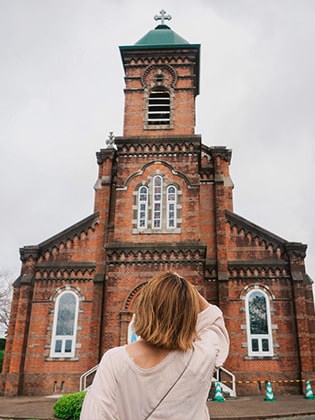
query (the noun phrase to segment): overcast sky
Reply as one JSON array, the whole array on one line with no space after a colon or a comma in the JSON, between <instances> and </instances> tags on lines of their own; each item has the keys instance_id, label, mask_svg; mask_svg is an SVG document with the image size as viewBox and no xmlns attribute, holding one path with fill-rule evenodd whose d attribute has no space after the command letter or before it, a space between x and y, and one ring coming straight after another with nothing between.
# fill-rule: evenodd
<instances>
[{"instance_id":1,"label":"overcast sky","mask_svg":"<svg viewBox=\"0 0 315 420\"><path fill-rule=\"evenodd\" d=\"M172 15L171 28L191 43L201 43L201 81L197 107L196 134L202 134L203 143L209 146L223 145L232 149L231 174L234 184L234 212L289 241L308 244L306 270L315 281L315 189L314 184L315 138L315 0L165 0L160 4L146 0L0 0L0 171L1 213L0 270L18 276L20 268L19 248L28 245L36 245L91 214L94 203L94 186L98 172L95 153L103 147L110 131L122 136L124 75L118 45L133 45L157 24L152 17L163 8Z\"/></svg>"}]
</instances>

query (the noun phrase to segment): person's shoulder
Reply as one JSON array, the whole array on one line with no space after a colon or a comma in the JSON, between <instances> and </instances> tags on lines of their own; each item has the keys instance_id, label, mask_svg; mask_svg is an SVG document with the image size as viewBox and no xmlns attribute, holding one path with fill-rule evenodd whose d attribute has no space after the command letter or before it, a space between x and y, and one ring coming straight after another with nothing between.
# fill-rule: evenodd
<instances>
[{"instance_id":1,"label":"person's shoulder","mask_svg":"<svg viewBox=\"0 0 315 420\"><path fill-rule=\"evenodd\" d=\"M125 346L116 346L118 347L114 347L108 350L104 353L103 357L113 358L120 357L124 354L126 350L125 351Z\"/></svg>"},{"instance_id":2,"label":"person's shoulder","mask_svg":"<svg viewBox=\"0 0 315 420\"><path fill-rule=\"evenodd\" d=\"M199 319L209 319L209 318L214 321L217 318L222 316L222 312L220 308L218 306L211 304L208 307L201 312L199 314Z\"/></svg>"},{"instance_id":3,"label":"person's shoulder","mask_svg":"<svg viewBox=\"0 0 315 420\"><path fill-rule=\"evenodd\" d=\"M121 375L128 366L129 362L126 353L125 346L115 347L110 349L105 352L100 363L100 369L110 370L116 375Z\"/></svg>"},{"instance_id":4,"label":"person's shoulder","mask_svg":"<svg viewBox=\"0 0 315 420\"><path fill-rule=\"evenodd\" d=\"M103 355L101 362L101 364L110 362L112 365L113 363L121 361L126 358L125 352L126 354L125 346L117 346L119 347L114 347L106 351Z\"/></svg>"},{"instance_id":5,"label":"person's shoulder","mask_svg":"<svg viewBox=\"0 0 315 420\"><path fill-rule=\"evenodd\" d=\"M121 353L125 351L125 346L116 346L118 347L114 347L108 350L107 351L105 354L107 353L113 355L115 355L117 353Z\"/></svg>"}]
</instances>

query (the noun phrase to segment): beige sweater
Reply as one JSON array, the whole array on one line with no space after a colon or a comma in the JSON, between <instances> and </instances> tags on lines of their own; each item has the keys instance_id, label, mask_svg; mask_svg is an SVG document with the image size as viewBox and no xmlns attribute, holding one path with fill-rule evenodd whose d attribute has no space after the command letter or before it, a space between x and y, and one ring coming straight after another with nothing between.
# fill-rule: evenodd
<instances>
[{"instance_id":1,"label":"beige sweater","mask_svg":"<svg viewBox=\"0 0 315 420\"><path fill-rule=\"evenodd\" d=\"M190 357L192 350L184 352L180 351L172 351L157 365L152 368L144 369L136 365L127 353L125 346L114 348L106 352L101 361L92 385L85 398L81 414L80 420L143 420L146 416L156 405L182 372ZM214 368L222 365L228 354L229 340L220 309L213 304L198 315L197 330L201 339L194 343L194 352L188 368L175 386L152 415L149 420L205 420L209 418L206 402L210 387Z\"/></svg>"}]
</instances>

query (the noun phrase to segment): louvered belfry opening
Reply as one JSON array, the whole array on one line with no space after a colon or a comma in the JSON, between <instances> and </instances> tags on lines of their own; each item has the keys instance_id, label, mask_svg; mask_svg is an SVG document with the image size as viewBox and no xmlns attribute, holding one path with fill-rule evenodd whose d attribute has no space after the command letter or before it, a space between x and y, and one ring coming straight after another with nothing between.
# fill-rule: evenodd
<instances>
[{"instance_id":1,"label":"louvered belfry opening","mask_svg":"<svg viewBox=\"0 0 315 420\"><path fill-rule=\"evenodd\" d=\"M170 95L167 89L163 87L155 87L151 92L149 97L148 106L148 125L152 126L153 125L170 125Z\"/></svg>"}]
</instances>

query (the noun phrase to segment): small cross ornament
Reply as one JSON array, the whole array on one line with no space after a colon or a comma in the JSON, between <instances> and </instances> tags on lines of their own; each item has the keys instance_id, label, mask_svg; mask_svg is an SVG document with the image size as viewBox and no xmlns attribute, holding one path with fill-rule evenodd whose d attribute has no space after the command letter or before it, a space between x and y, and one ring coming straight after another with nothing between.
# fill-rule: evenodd
<instances>
[{"instance_id":1,"label":"small cross ornament","mask_svg":"<svg viewBox=\"0 0 315 420\"><path fill-rule=\"evenodd\" d=\"M160 12L160 15L155 15L154 18L156 20L161 20L161 25L164 25L165 24L165 20L171 20L172 18L170 14L166 15L166 12L163 8Z\"/></svg>"},{"instance_id":2,"label":"small cross ornament","mask_svg":"<svg viewBox=\"0 0 315 420\"><path fill-rule=\"evenodd\" d=\"M109 136L107 140L106 141L107 148L113 148L115 144L115 135L114 137L113 132L109 132Z\"/></svg>"}]
</instances>

